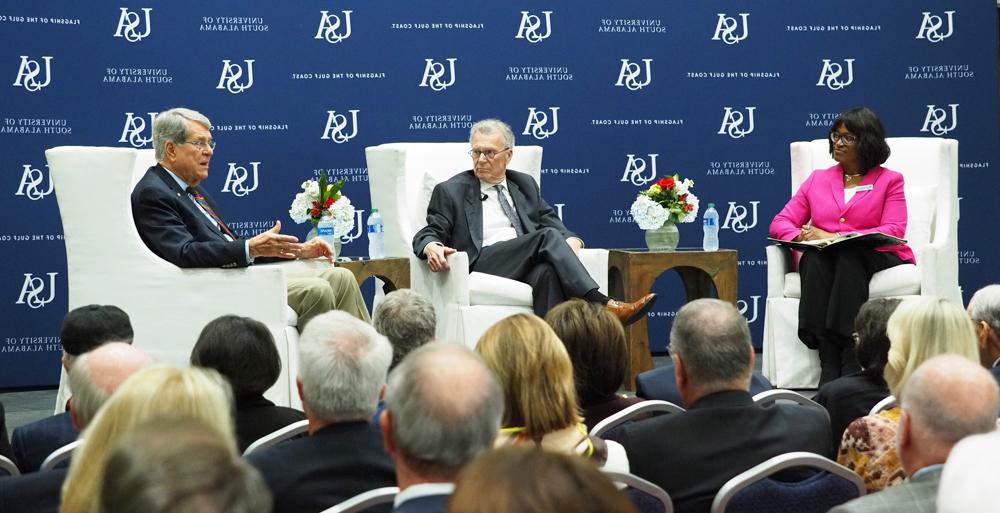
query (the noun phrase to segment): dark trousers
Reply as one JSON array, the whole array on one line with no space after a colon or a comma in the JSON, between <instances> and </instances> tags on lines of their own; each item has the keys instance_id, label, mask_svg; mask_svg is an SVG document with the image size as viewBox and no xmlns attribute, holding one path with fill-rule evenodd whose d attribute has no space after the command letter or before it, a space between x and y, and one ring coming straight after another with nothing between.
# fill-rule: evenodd
<instances>
[{"instance_id":1,"label":"dark trousers","mask_svg":"<svg viewBox=\"0 0 1000 513\"><path fill-rule=\"evenodd\" d=\"M818 350L821 364L821 384L843 375L859 371L860 367L856 360L853 344L854 320L862 304L868 300L869 292L868 285L874 273L901 264L901 260L891 253L879 252L865 246L848 245L832 247L821 251L806 251L799 262L799 272L801 283L798 336L808 347Z\"/></svg>"},{"instance_id":2,"label":"dark trousers","mask_svg":"<svg viewBox=\"0 0 1000 513\"><path fill-rule=\"evenodd\" d=\"M486 273L520 281L532 287L534 314L543 316L553 307L569 298L582 297L598 286L558 230L551 228L544 228L482 248L476 261L471 264L471 271Z\"/></svg>"}]
</instances>

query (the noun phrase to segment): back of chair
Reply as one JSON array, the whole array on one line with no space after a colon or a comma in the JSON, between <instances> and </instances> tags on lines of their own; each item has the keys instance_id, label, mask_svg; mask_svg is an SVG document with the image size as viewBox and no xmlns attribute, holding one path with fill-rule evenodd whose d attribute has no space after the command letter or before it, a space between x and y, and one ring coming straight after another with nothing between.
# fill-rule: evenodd
<instances>
[{"instance_id":1,"label":"back of chair","mask_svg":"<svg viewBox=\"0 0 1000 513\"><path fill-rule=\"evenodd\" d=\"M256 451L273 446L281 442L298 436L307 433L308 429L308 420L300 420L262 437L251 444L247 448L244 452L244 456L248 455Z\"/></svg>"},{"instance_id":2,"label":"back of chair","mask_svg":"<svg viewBox=\"0 0 1000 513\"><path fill-rule=\"evenodd\" d=\"M897 405L897 400L895 396L889 395L881 400L873 406L869 412L869 415L875 415L885 410L893 408Z\"/></svg>"},{"instance_id":3,"label":"back of chair","mask_svg":"<svg viewBox=\"0 0 1000 513\"><path fill-rule=\"evenodd\" d=\"M395 497L399 492L399 487L385 487L374 489L357 495L321 512L322 513L356 513L364 511L375 506L393 503Z\"/></svg>"},{"instance_id":4,"label":"back of chair","mask_svg":"<svg viewBox=\"0 0 1000 513\"><path fill-rule=\"evenodd\" d=\"M685 409L670 402L659 400L646 400L632 405L612 415L597 423L589 432L590 436L599 437L605 433L617 427L638 417L658 413L677 413L684 412Z\"/></svg>"},{"instance_id":5,"label":"back of chair","mask_svg":"<svg viewBox=\"0 0 1000 513\"><path fill-rule=\"evenodd\" d=\"M818 408L822 408L822 406L808 398L794 391L785 389L775 389L759 393L753 396L754 403L772 403L779 401L793 402L801 405L814 406Z\"/></svg>"},{"instance_id":6,"label":"back of chair","mask_svg":"<svg viewBox=\"0 0 1000 513\"><path fill-rule=\"evenodd\" d=\"M628 487L629 497L640 513L673 513L672 499L667 492L657 485L633 474L600 468L601 472L618 484Z\"/></svg>"},{"instance_id":7,"label":"back of chair","mask_svg":"<svg viewBox=\"0 0 1000 513\"><path fill-rule=\"evenodd\" d=\"M21 474L18 468L15 463L8 458L4 456L0 455L0 472L7 474L9 476L17 476Z\"/></svg>"},{"instance_id":8,"label":"back of chair","mask_svg":"<svg viewBox=\"0 0 1000 513\"><path fill-rule=\"evenodd\" d=\"M39 468L39 472L52 470L67 461L75 450L83 441L82 438L61 447L52 452L42 463Z\"/></svg>"}]
</instances>

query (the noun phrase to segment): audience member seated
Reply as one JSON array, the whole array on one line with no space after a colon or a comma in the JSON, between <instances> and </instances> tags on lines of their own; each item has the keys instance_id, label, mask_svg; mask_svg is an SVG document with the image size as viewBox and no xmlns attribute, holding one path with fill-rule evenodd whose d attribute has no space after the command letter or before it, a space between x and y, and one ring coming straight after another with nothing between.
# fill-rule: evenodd
<instances>
[{"instance_id":1,"label":"audience member seated","mask_svg":"<svg viewBox=\"0 0 1000 513\"><path fill-rule=\"evenodd\" d=\"M107 343L74 359L68 375L71 387L77 391L70 402L70 410L67 414L74 426L74 431L83 429L89 425L112 394L132 375L152 363L147 355L133 346L123 343ZM64 466L45 472L35 472L15 477L0 479L0 511L7 513L44 513L57 511L59 507L60 489L68 472Z\"/></svg>"},{"instance_id":2,"label":"audience member seated","mask_svg":"<svg viewBox=\"0 0 1000 513\"><path fill-rule=\"evenodd\" d=\"M121 342L131 344L133 337L133 330L128 315L118 307L109 305L89 305L74 309L65 316L60 331L60 339L63 349L62 364L67 373L74 359L107 342ZM75 440L78 434L67 411L14 429L11 440L14 459L22 474L36 471L47 456L57 449Z\"/></svg>"},{"instance_id":3,"label":"audience member seated","mask_svg":"<svg viewBox=\"0 0 1000 513\"><path fill-rule=\"evenodd\" d=\"M816 402L825 407L830 415L834 447L838 447L842 436L848 425L856 419L865 416L881 400L889 395L889 389L882 375L887 361L889 348L889 339L886 333L886 323L901 301L897 298L878 298L870 300L863 304L855 320L856 357L862 371L835 379L822 385L814 398Z\"/></svg>"},{"instance_id":4,"label":"audience member seated","mask_svg":"<svg viewBox=\"0 0 1000 513\"><path fill-rule=\"evenodd\" d=\"M1000 505L996 497L996 486L1000 481L1000 467L997 463L1000 459L1000 433L993 433L969 436L958 443L952 450L946 462L941 476L937 498L937 513L968 513L972 512L995 513L1000 510Z\"/></svg>"},{"instance_id":5,"label":"audience member seated","mask_svg":"<svg viewBox=\"0 0 1000 513\"><path fill-rule=\"evenodd\" d=\"M890 345L884 376L891 394L899 398L904 391L909 376L926 360L940 354L956 354L978 362L974 330L965 311L943 299L929 296L906 298L890 317L886 327ZM900 411L899 406L876 414L858 418L849 425L842 438L837 458L839 463L853 470L863 478L868 492L872 493L903 482L905 476L895 444Z\"/></svg>"},{"instance_id":6,"label":"audience member seated","mask_svg":"<svg viewBox=\"0 0 1000 513\"><path fill-rule=\"evenodd\" d=\"M989 370L997 381L1000 382L1000 344L1000 285L994 284L978 290L969 301L968 312L974 323L981 364Z\"/></svg>"},{"instance_id":7,"label":"audience member seated","mask_svg":"<svg viewBox=\"0 0 1000 513\"><path fill-rule=\"evenodd\" d=\"M616 393L624 381L628 366L628 351L622 325L614 315L600 305L577 299L572 299L556 306L546 314L545 319L565 346L572 362L577 397L584 416L584 422L588 430L605 418L642 400L634 397L629 398Z\"/></svg>"},{"instance_id":8,"label":"audience member seated","mask_svg":"<svg viewBox=\"0 0 1000 513\"><path fill-rule=\"evenodd\" d=\"M299 341L299 370L297 386L309 424L308 437L291 440L251 454L249 460L261 472L273 495L275 513L316 513L365 491L396 484L392 463L384 448L380 430L370 422L386 379L386 374L393 354L389 341L368 324L340 311L333 311L316 316L306 327Z\"/></svg>"},{"instance_id":9,"label":"audience member seated","mask_svg":"<svg viewBox=\"0 0 1000 513\"><path fill-rule=\"evenodd\" d=\"M448 505L447 513L635 513L635 508L624 493L616 488L612 482L591 464L576 457L537 449L530 446L508 447L486 452L467 466L459 475L453 495Z\"/></svg>"},{"instance_id":10,"label":"audience member seated","mask_svg":"<svg viewBox=\"0 0 1000 513\"><path fill-rule=\"evenodd\" d=\"M687 411L659 416L633 423L616 430L616 438L626 448L633 473L662 487L671 495L677 513L707 513L718 490L732 477L774 456L793 451L807 451L827 457L831 456L829 420L825 411L817 407L777 402L767 405L755 403L747 389L755 359L747 321L732 304L715 299L699 299L686 304L677 312L670 334L670 348L676 371L677 387Z\"/></svg>"},{"instance_id":11,"label":"audience member seated","mask_svg":"<svg viewBox=\"0 0 1000 513\"><path fill-rule=\"evenodd\" d=\"M279 379L281 363L272 335L264 324L251 318L227 315L218 318L207 324L200 334L191 356L191 365L215 369L229 382L233 391L236 409L235 422L237 443L241 453L256 440L281 428L306 418L301 411L286 407L276 406L262 395Z\"/></svg>"},{"instance_id":12,"label":"audience member seated","mask_svg":"<svg viewBox=\"0 0 1000 513\"><path fill-rule=\"evenodd\" d=\"M1000 408L998 386L992 376L976 363L958 355L939 355L924 362L912 373L903 391L897 441L897 451L908 481L876 493L861 497L833 509L830 513L934 513L942 469L954 445L967 436L994 431ZM964 511L981 511L977 506Z\"/></svg>"},{"instance_id":13,"label":"audience member seated","mask_svg":"<svg viewBox=\"0 0 1000 513\"><path fill-rule=\"evenodd\" d=\"M231 416L231 394L225 380L212 369L180 368L159 364L138 371L128 378L111 397L84 432L83 442L75 452L62 491L60 513L97 513L106 457L120 439L138 425L152 417L163 415L187 416L204 422L230 441L233 428Z\"/></svg>"},{"instance_id":14,"label":"audience member seated","mask_svg":"<svg viewBox=\"0 0 1000 513\"><path fill-rule=\"evenodd\" d=\"M107 457L100 493L98 513L270 513L271 498L259 473L236 453L231 435L219 433L206 423L186 417L155 417L139 425L121 439Z\"/></svg>"},{"instance_id":15,"label":"audience member seated","mask_svg":"<svg viewBox=\"0 0 1000 513\"><path fill-rule=\"evenodd\" d=\"M390 369L395 368L408 353L435 338L436 324L436 316L433 305L429 299L417 292L410 289L398 289L386 295L378 304L373 313L372 322L377 332L388 338L393 348L393 357Z\"/></svg>"},{"instance_id":16,"label":"audience member seated","mask_svg":"<svg viewBox=\"0 0 1000 513\"><path fill-rule=\"evenodd\" d=\"M480 357L462 345L437 342L413 350L390 374L386 394L386 409L380 420L385 446L393 461L400 493L396 496L393 512L398 513L443 513L446 501L454 488L453 481L460 470L479 453L490 448L497 436L503 411L502 391L494 376L486 367Z\"/></svg>"},{"instance_id":17,"label":"audience member seated","mask_svg":"<svg viewBox=\"0 0 1000 513\"><path fill-rule=\"evenodd\" d=\"M557 452L581 455L611 469L624 472L629 472L628 459L622 447L616 443L589 436L578 409L572 364L565 347L553 331L542 319L531 314L518 314L501 320L488 329L478 341L476 349L499 380L504 393L505 405L501 432L495 445L499 447L524 443Z\"/></svg>"}]
</instances>

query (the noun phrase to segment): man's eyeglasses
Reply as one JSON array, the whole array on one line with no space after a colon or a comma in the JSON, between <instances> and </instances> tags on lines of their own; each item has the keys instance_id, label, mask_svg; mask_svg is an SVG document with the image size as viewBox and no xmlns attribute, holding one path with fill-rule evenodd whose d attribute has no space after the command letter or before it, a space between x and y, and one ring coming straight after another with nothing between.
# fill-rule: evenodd
<instances>
[{"instance_id":1,"label":"man's eyeglasses","mask_svg":"<svg viewBox=\"0 0 1000 513\"><path fill-rule=\"evenodd\" d=\"M200 150L210 149L213 150L215 149L217 143L213 140L195 140L193 141L185 141L177 144L189 144L194 146Z\"/></svg>"},{"instance_id":2,"label":"man's eyeglasses","mask_svg":"<svg viewBox=\"0 0 1000 513\"><path fill-rule=\"evenodd\" d=\"M491 150L487 150L483 151L474 149L469 151L468 153L474 160L478 160L481 156L486 158L487 161L492 161L495 157L504 152L509 150L511 148L508 147L497 151Z\"/></svg>"},{"instance_id":3,"label":"man's eyeglasses","mask_svg":"<svg viewBox=\"0 0 1000 513\"><path fill-rule=\"evenodd\" d=\"M855 135L849 133L843 134L837 133L835 132L830 134L830 141L835 144L840 143L847 145L852 145L856 143L858 139Z\"/></svg>"}]
</instances>

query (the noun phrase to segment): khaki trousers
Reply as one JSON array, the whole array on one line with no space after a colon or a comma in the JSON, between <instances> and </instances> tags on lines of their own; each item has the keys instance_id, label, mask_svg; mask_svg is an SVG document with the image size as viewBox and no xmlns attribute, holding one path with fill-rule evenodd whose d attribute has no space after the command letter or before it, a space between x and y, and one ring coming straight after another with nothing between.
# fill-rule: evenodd
<instances>
[{"instance_id":1,"label":"khaki trousers","mask_svg":"<svg viewBox=\"0 0 1000 513\"><path fill-rule=\"evenodd\" d=\"M366 322L372 322L359 287L353 274L348 269L333 267L327 269L291 272L287 276L287 296L288 304L298 315L298 332L302 332L306 325L313 317L332 310L340 310Z\"/></svg>"}]
</instances>

